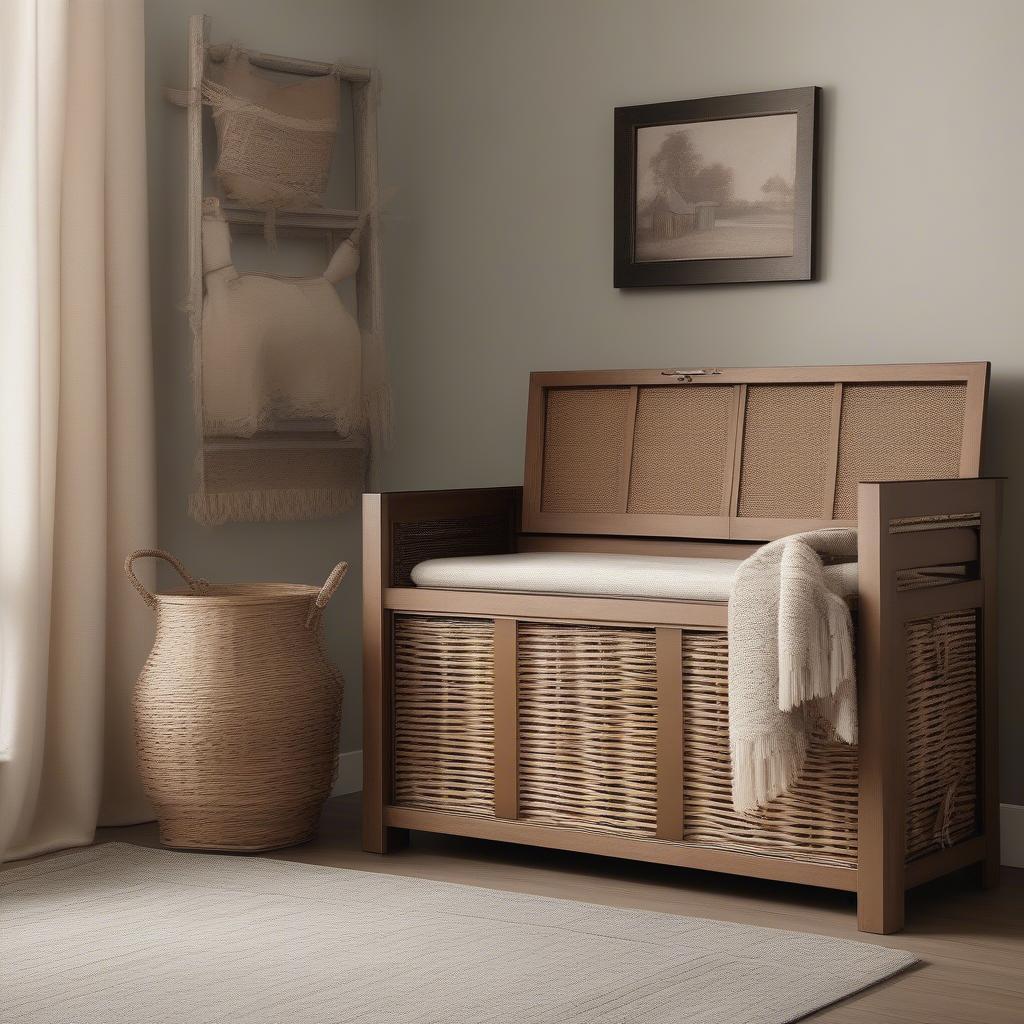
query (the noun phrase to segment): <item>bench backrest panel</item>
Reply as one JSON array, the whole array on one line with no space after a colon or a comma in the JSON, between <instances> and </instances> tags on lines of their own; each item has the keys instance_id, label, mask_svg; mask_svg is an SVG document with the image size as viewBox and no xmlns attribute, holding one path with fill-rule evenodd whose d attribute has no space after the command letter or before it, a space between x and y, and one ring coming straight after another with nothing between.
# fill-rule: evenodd
<instances>
[{"instance_id":1,"label":"bench backrest panel","mask_svg":"<svg viewBox=\"0 0 1024 1024\"><path fill-rule=\"evenodd\" d=\"M959 363L745 369L608 371L532 374L529 405L523 523L525 532L766 540L819 525L852 523L856 516L857 484L862 481L979 476L988 363Z\"/></svg>"}]
</instances>

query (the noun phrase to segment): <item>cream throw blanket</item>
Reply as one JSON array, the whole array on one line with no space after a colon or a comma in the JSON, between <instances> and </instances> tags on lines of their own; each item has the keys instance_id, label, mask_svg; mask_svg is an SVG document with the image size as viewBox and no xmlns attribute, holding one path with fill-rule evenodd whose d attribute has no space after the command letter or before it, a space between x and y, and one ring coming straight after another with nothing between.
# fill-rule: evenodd
<instances>
[{"instance_id":1,"label":"cream throw blanket","mask_svg":"<svg viewBox=\"0 0 1024 1024\"><path fill-rule=\"evenodd\" d=\"M201 386L197 398L202 417L204 444L199 457L198 485L189 502L191 514L200 522L299 520L339 515L351 506L365 485L367 447L374 452L388 445L391 428L391 402L383 337L361 329L341 300L334 286L357 273L361 225L340 245L322 274L300 279L237 271L233 263L230 232L216 198L205 199L202 231L205 287L199 360ZM262 431L275 431L277 444L231 445L230 438L247 439ZM328 421L335 431L306 432L306 421Z\"/></svg>"},{"instance_id":2,"label":"cream throw blanket","mask_svg":"<svg viewBox=\"0 0 1024 1024\"><path fill-rule=\"evenodd\" d=\"M838 739L851 744L858 742L852 620L846 599L829 587L822 561L852 561L857 556L856 530L835 528L794 535L765 545L738 567L729 604L729 717L733 804L737 812L750 812L789 790L803 766L811 734L818 719L825 719Z\"/></svg>"},{"instance_id":3,"label":"cream throw blanket","mask_svg":"<svg viewBox=\"0 0 1024 1024\"><path fill-rule=\"evenodd\" d=\"M254 433L291 420L330 420L341 437L351 436L362 424L362 340L359 325L341 301L334 285L356 274L359 263L358 235L342 242L322 274L303 278L239 272L233 263L229 228L216 199L205 200L202 233L206 294L202 316L202 391L204 436L251 437Z\"/></svg>"}]
</instances>

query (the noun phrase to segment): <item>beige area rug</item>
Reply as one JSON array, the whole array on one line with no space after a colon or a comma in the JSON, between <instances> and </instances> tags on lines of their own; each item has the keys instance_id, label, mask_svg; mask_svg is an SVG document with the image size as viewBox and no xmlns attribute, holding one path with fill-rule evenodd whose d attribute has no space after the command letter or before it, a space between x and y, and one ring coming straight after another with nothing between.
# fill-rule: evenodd
<instances>
[{"instance_id":1,"label":"beige area rug","mask_svg":"<svg viewBox=\"0 0 1024 1024\"><path fill-rule=\"evenodd\" d=\"M593 1024L783 1024L897 973L915 961L910 954L864 943L379 874L250 858L167 852L109 843L0 872L0 1020L7 1024L209 1024Z\"/></svg>"}]
</instances>

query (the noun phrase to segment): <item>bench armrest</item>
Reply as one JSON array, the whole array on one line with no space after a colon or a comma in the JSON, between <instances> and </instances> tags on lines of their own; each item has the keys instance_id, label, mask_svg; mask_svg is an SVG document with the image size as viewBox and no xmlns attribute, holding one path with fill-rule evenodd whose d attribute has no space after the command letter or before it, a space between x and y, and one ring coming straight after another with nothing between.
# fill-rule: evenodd
<instances>
[{"instance_id":1,"label":"bench armrest","mask_svg":"<svg viewBox=\"0 0 1024 1024\"><path fill-rule=\"evenodd\" d=\"M861 607L883 599L888 605L895 601L903 622L916 610L923 616L943 611L944 596L939 593L921 597L908 596L924 589L960 594L954 605L968 593L967 583L974 583L973 589L983 589L986 581L994 583L1003 480L996 478L958 479L861 483L858 489L858 519ZM962 566L961 575L951 574L945 585L915 583L915 572L937 566Z\"/></svg>"},{"instance_id":2,"label":"bench armrest","mask_svg":"<svg viewBox=\"0 0 1024 1024\"><path fill-rule=\"evenodd\" d=\"M963 479L861 483L858 489L858 552L859 574L857 668L860 747L858 879L876 896L858 909L861 930L886 931L902 918L904 888L921 883L953 867L981 860L987 880L998 876L999 852L998 742L996 676L996 582L1002 481L998 479ZM913 669L912 636L930 628L942 633L942 623L973 613L976 632L971 665L956 669L973 681L976 698L962 712L972 716L971 729L977 758L975 768L976 836L906 864L909 773L922 770L909 761L908 740L911 718L920 725L921 706L908 707L908 673ZM958 572L935 574L939 566L955 566Z\"/></svg>"}]
</instances>

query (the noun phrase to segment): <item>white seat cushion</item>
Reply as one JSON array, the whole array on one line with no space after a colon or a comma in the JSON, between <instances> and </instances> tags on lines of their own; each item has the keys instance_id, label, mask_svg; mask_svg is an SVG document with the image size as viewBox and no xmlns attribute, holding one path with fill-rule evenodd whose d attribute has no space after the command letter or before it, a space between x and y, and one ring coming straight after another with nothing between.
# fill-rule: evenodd
<instances>
[{"instance_id":1,"label":"white seat cushion","mask_svg":"<svg viewBox=\"0 0 1024 1024\"><path fill-rule=\"evenodd\" d=\"M418 587L448 589L528 593L540 593L719 602L728 601L733 578L742 560L737 559L564 552L543 552L432 559L417 564L410 575ZM855 596L857 589L857 563L826 567L831 586L846 597Z\"/></svg>"}]
</instances>

